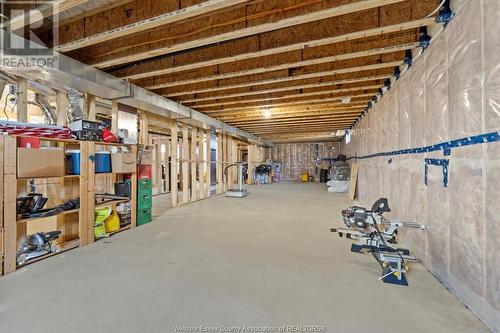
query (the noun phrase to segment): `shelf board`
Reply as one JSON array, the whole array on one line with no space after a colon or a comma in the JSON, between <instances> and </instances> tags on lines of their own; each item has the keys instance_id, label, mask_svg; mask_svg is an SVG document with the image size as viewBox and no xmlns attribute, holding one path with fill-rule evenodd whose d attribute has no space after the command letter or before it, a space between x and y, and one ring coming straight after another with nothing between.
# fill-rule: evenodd
<instances>
[{"instance_id":1,"label":"shelf board","mask_svg":"<svg viewBox=\"0 0 500 333\"><path fill-rule=\"evenodd\" d=\"M95 173L95 176L102 175L112 175L129 174L134 174L137 172L112 172L108 173Z\"/></svg>"},{"instance_id":2,"label":"shelf board","mask_svg":"<svg viewBox=\"0 0 500 333\"><path fill-rule=\"evenodd\" d=\"M130 224L126 226L125 226L114 232L110 232L109 235L112 236L119 233L124 231L127 230L131 229L131 225Z\"/></svg>"},{"instance_id":3,"label":"shelf board","mask_svg":"<svg viewBox=\"0 0 500 333\"><path fill-rule=\"evenodd\" d=\"M95 142L96 145L114 146L120 146L129 147L137 145L138 144L131 144L117 143L101 142Z\"/></svg>"},{"instance_id":4,"label":"shelf board","mask_svg":"<svg viewBox=\"0 0 500 333\"><path fill-rule=\"evenodd\" d=\"M80 246L80 242L81 241L78 239L73 240L62 243L56 245L61 249L56 253L51 253L35 258L32 259L21 265L16 266L18 267L18 268L29 265L42 260L62 253Z\"/></svg>"},{"instance_id":5,"label":"shelf board","mask_svg":"<svg viewBox=\"0 0 500 333\"><path fill-rule=\"evenodd\" d=\"M49 216L38 217L28 218L22 219L17 221L17 223L25 223L34 221L42 219L50 218L51 217L55 217L59 215L65 215L69 214L78 213L80 209L72 209L74 210L69 210L61 212L61 213Z\"/></svg>"},{"instance_id":6,"label":"shelf board","mask_svg":"<svg viewBox=\"0 0 500 333\"><path fill-rule=\"evenodd\" d=\"M124 198L124 199L111 200L103 203L97 203L95 204L95 208L104 207L111 205L126 202L128 202L132 199L128 198Z\"/></svg>"}]
</instances>

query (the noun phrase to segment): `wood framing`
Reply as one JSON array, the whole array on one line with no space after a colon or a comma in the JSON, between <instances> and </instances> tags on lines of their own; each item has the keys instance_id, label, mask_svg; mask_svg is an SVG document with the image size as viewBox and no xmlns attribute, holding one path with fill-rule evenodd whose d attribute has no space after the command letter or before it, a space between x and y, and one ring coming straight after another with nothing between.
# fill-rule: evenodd
<instances>
[{"instance_id":1,"label":"wood framing","mask_svg":"<svg viewBox=\"0 0 500 333\"><path fill-rule=\"evenodd\" d=\"M177 123L174 121L172 121L170 129L171 134L170 147L170 152L171 160L170 164L171 170L171 204L173 208L178 207L178 134Z\"/></svg>"},{"instance_id":2,"label":"wood framing","mask_svg":"<svg viewBox=\"0 0 500 333\"><path fill-rule=\"evenodd\" d=\"M181 159L182 171L182 203L185 204L189 203L190 197L189 169L189 128L185 125L183 125L182 130L182 155Z\"/></svg>"},{"instance_id":3,"label":"wood framing","mask_svg":"<svg viewBox=\"0 0 500 333\"><path fill-rule=\"evenodd\" d=\"M198 144L198 129L193 126L191 138L190 156L191 176L191 200L194 201L198 200L197 187L197 177L198 163L199 165L198 158L197 150Z\"/></svg>"},{"instance_id":4,"label":"wood framing","mask_svg":"<svg viewBox=\"0 0 500 333\"><path fill-rule=\"evenodd\" d=\"M56 94L56 111L57 125L60 126L66 126L68 117L67 115L68 101L67 95L65 92L59 91Z\"/></svg>"}]
</instances>

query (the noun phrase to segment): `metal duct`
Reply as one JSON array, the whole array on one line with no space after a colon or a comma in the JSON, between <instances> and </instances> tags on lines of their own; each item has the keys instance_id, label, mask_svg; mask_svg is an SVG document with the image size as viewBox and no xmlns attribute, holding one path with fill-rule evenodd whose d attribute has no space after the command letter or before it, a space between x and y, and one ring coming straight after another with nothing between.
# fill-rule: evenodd
<instances>
[{"instance_id":1,"label":"metal duct","mask_svg":"<svg viewBox=\"0 0 500 333\"><path fill-rule=\"evenodd\" d=\"M50 104L47 99L46 96L39 93L35 93L35 103L40 107L45 119L45 123L48 125L56 125L57 121L56 120L56 115L54 111L54 109Z\"/></svg>"},{"instance_id":2,"label":"metal duct","mask_svg":"<svg viewBox=\"0 0 500 333\"><path fill-rule=\"evenodd\" d=\"M69 89L68 92L69 107L68 112L68 118L69 122L72 122L81 119L83 119L84 115L83 113L84 95L78 91L73 89Z\"/></svg>"}]
</instances>

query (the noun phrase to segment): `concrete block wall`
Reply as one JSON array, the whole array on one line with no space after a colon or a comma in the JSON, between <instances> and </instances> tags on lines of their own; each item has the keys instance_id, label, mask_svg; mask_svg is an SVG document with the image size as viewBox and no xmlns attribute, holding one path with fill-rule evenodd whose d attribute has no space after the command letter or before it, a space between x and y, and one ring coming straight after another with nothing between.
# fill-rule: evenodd
<instances>
[{"instance_id":1,"label":"concrete block wall","mask_svg":"<svg viewBox=\"0 0 500 333\"><path fill-rule=\"evenodd\" d=\"M428 146L466 137L500 131L500 0L469 0L460 2L457 15L444 31L435 37L432 44L369 112L352 131L352 142L341 145L341 152L355 158L360 165L358 198L364 205L370 205L380 197L387 197L392 207L392 216L427 224L429 229L423 232L412 230L403 233L403 240L434 275L447 287L489 327L496 332L500 332L500 214L498 210L500 199L500 141L453 148L449 157L442 150L426 153L360 158L375 153ZM449 160L448 188L443 185L443 167L429 165L428 184L424 183L425 158Z\"/></svg>"}]
</instances>

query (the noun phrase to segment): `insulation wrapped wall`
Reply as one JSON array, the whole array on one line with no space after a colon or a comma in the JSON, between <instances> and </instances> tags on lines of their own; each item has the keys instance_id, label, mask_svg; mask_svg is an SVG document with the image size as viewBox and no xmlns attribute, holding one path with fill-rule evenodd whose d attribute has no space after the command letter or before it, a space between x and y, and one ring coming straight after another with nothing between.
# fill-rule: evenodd
<instances>
[{"instance_id":1,"label":"insulation wrapped wall","mask_svg":"<svg viewBox=\"0 0 500 333\"><path fill-rule=\"evenodd\" d=\"M358 189L358 198L364 205L370 205L380 197L389 197L392 216L429 225L426 232L407 231L403 235L403 240L425 265L487 325L496 332L500 331L500 217L497 209L500 196L498 182L500 178L500 141L454 148L448 157L439 151L429 153L358 159L360 166ZM352 142L341 145L341 151L349 156L364 156L374 153L426 146L461 138L498 131L500 126L500 40L497 33L500 29L500 2L496 0L463 1L456 17L443 32L437 35L429 49L415 61L413 66L357 125L352 133ZM443 185L443 169L436 166L429 166L428 185L424 184L424 158L448 159L450 164L448 188Z\"/></svg>"},{"instance_id":2,"label":"insulation wrapped wall","mask_svg":"<svg viewBox=\"0 0 500 333\"><path fill-rule=\"evenodd\" d=\"M282 180L299 180L301 173L305 171L309 172L309 174L317 176L319 172L318 161L320 159L336 158L338 154L339 144L334 142L326 142L324 143L300 143L276 144L274 148L268 148L266 152L266 158L276 162L282 163Z\"/></svg>"}]
</instances>

